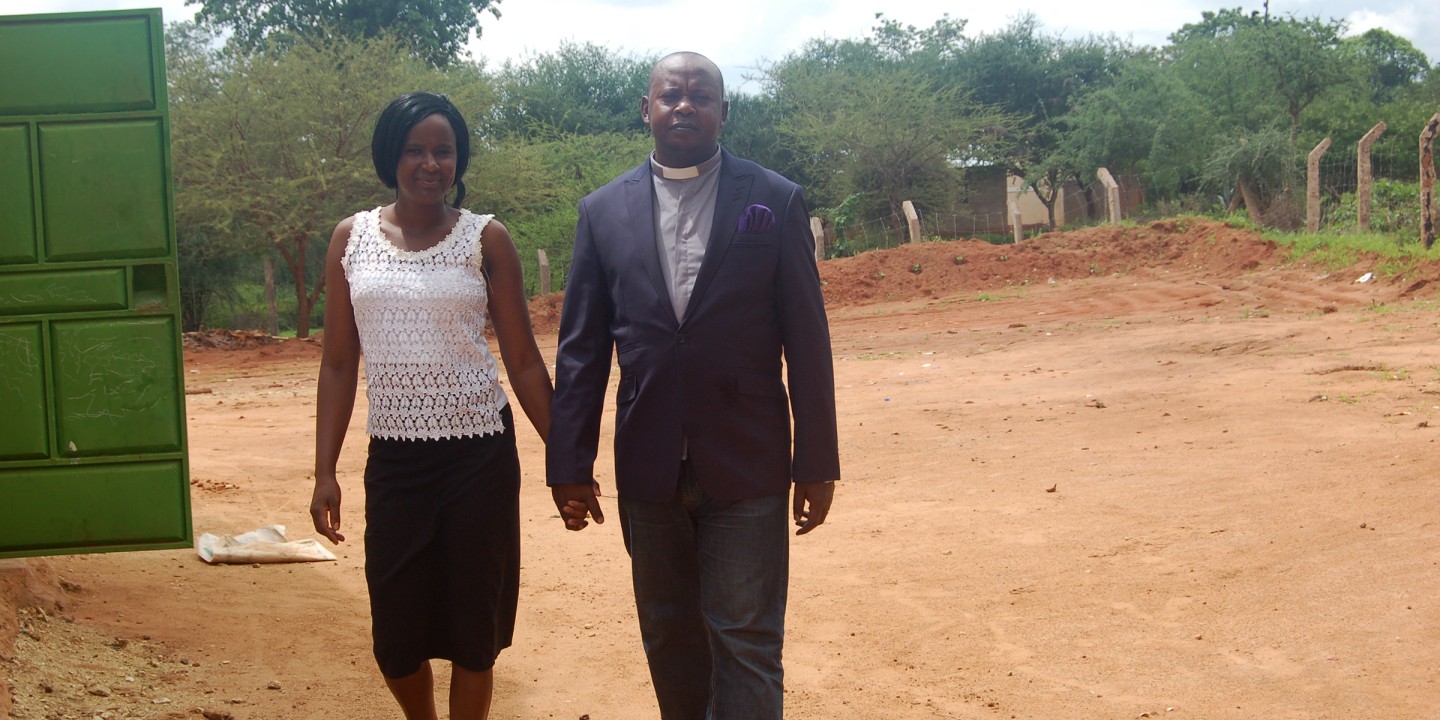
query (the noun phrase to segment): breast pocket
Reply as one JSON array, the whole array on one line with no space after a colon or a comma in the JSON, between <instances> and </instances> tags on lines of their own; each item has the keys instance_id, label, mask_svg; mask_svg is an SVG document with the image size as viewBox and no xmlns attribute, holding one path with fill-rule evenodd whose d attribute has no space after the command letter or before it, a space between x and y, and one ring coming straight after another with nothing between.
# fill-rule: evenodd
<instances>
[{"instance_id":1,"label":"breast pocket","mask_svg":"<svg viewBox=\"0 0 1440 720\"><path fill-rule=\"evenodd\" d=\"M773 233L741 233L734 236L732 243L732 247L766 247L773 246L775 239Z\"/></svg>"}]
</instances>

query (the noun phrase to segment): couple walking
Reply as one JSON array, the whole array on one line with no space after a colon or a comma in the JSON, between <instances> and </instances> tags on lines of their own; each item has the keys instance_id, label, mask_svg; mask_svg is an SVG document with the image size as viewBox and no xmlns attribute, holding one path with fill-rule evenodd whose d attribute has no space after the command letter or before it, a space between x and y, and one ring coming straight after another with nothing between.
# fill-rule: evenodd
<instances>
[{"instance_id":1,"label":"couple walking","mask_svg":"<svg viewBox=\"0 0 1440 720\"><path fill-rule=\"evenodd\" d=\"M729 115L721 72L708 58L682 51L656 63L639 109L655 140L649 159L582 200L561 320L554 389L529 323L518 254L505 227L491 217L459 209L469 157L468 128L444 96L415 92L390 103L377 124L371 150L380 180L396 191L396 203L348 217L334 231L327 260L326 340L318 390L316 473L311 512L317 531L340 543L341 489L334 470L353 407L363 347L369 397L365 551L376 660L408 720L436 718L430 659L451 660L450 717L483 719L489 712L495 658L513 636L519 570L518 463L511 410L483 331L491 323L514 395L546 446L546 478L565 527L575 532L606 521L593 471L612 359L619 365L614 446L619 524L631 562L636 608L662 719L781 718L783 701L781 656L788 577L789 521L804 535L825 521L839 474L832 359L807 210L799 187L775 173L720 149L717 138Z\"/></svg>"}]
</instances>

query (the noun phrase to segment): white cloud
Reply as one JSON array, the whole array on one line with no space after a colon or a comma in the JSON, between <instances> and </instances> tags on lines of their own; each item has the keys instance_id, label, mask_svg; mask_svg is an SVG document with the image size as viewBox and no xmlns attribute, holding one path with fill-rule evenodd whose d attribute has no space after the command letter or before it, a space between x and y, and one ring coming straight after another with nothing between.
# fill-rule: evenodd
<instances>
[{"instance_id":1,"label":"white cloud","mask_svg":"<svg viewBox=\"0 0 1440 720\"><path fill-rule=\"evenodd\" d=\"M749 68L800 49L808 38L861 38L875 25L877 10L902 23L925 28L946 13L967 21L967 35L998 31L1027 10L1034 13L1047 31L1073 38L1107 33L1142 45L1158 45L1183 24L1200 20L1202 11L1236 6L1259 8L1259 1L1230 3L1213 0L1115 0L1103 7L1066 0L1032 0L1021 5L997 2L957 4L951 0L909 0L901 4L874 0L731 0L725 3L695 0L500 0L501 19L482 15L483 36L471 48L494 64L556 49L562 40L594 43L615 50L639 55L689 49L706 54L723 67L732 87ZM1411 41L1434 62L1440 61L1440 15L1428 0L1270 0L1270 13L1346 19L1353 35L1379 26ZM167 21L192 18L198 6L179 0L0 0L0 14L69 12L161 6Z\"/></svg>"}]
</instances>

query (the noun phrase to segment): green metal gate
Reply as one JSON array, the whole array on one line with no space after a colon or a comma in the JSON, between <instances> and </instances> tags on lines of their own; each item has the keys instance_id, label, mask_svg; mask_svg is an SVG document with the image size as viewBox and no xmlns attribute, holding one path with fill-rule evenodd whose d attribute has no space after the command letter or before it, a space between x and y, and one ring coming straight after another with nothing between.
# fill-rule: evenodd
<instances>
[{"instance_id":1,"label":"green metal gate","mask_svg":"<svg viewBox=\"0 0 1440 720\"><path fill-rule=\"evenodd\" d=\"M192 542L167 103L160 10L0 17L0 316L0 557L66 553L186 547Z\"/></svg>"}]
</instances>

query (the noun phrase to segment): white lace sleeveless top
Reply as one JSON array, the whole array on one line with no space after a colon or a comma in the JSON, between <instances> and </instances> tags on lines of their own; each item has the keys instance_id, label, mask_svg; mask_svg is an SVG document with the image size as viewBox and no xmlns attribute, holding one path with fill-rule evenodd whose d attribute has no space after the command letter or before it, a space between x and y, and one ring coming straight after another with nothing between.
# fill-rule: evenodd
<instances>
[{"instance_id":1,"label":"white lace sleeveless top","mask_svg":"<svg viewBox=\"0 0 1440 720\"><path fill-rule=\"evenodd\" d=\"M493 215L475 215L464 209L450 234L434 247L418 252L405 251L392 243L380 230L380 208L356 213L342 262L349 286L365 367L369 405L367 432L372 437L413 440L478 436L503 431L501 412L509 401L498 381L498 366L489 350L484 332L488 319L486 282L482 273L480 234Z\"/></svg>"}]
</instances>

